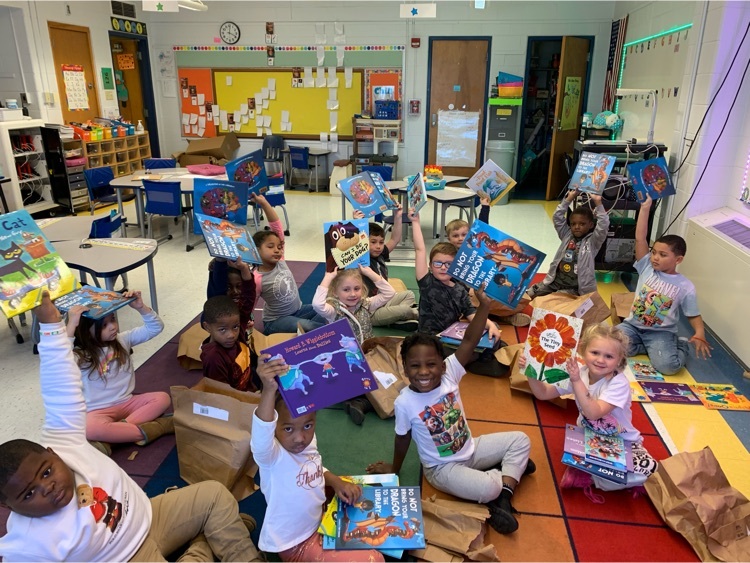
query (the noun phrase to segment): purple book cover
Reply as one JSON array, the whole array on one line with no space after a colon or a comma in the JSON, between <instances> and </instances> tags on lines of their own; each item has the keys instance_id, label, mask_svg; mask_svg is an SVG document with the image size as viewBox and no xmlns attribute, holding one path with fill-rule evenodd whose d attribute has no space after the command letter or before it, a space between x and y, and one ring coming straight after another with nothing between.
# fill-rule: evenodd
<instances>
[{"instance_id":1,"label":"purple book cover","mask_svg":"<svg viewBox=\"0 0 750 563\"><path fill-rule=\"evenodd\" d=\"M687 384L679 383L669 383L653 381L640 381L641 386L652 402L660 402L684 404L693 404L698 405L702 404L691 390Z\"/></svg>"},{"instance_id":2,"label":"purple book cover","mask_svg":"<svg viewBox=\"0 0 750 563\"><path fill-rule=\"evenodd\" d=\"M278 378L279 390L294 418L332 405L375 390L378 386L355 336L347 320L343 319L309 332L305 333L278 345L262 350L260 354L270 354L272 359L283 358L290 370Z\"/></svg>"},{"instance_id":3,"label":"purple book cover","mask_svg":"<svg viewBox=\"0 0 750 563\"><path fill-rule=\"evenodd\" d=\"M567 423L565 435L564 451L584 460L586 451L585 444L585 432L583 428ZM629 442L624 441L625 445L626 463L626 467L627 471L633 471L633 464L632 447ZM589 459L585 462L591 462Z\"/></svg>"}]
</instances>

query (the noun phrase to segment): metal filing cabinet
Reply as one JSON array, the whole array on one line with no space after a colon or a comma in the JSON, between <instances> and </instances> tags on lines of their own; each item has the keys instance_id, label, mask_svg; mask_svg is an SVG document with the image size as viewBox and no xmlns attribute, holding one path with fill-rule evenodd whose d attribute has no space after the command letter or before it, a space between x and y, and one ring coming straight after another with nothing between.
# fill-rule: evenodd
<instances>
[{"instance_id":1,"label":"metal filing cabinet","mask_svg":"<svg viewBox=\"0 0 750 563\"><path fill-rule=\"evenodd\" d=\"M514 105L502 105L490 104L488 108L488 132L487 141L494 141L500 140L505 141L516 141L517 131L517 123L520 106Z\"/></svg>"}]
</instances>

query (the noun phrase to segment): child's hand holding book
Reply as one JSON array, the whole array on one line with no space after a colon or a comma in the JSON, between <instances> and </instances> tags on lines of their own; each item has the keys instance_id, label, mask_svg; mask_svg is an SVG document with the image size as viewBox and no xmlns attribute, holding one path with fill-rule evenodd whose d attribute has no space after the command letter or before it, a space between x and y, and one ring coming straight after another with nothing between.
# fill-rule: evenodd
<instances>
[{"instance_id":1,"label":"child's hand holding book","mask_svg":"<svg viewBox=\"0 0 750 563\"><path fill-rule=\"evenodd\" d=\"M61 322L62 318L61 313L53 303L47 290L44 290L42 296L41 304L34 309L35 314L40 323L48 324Z\"/></svg>"},{"instance_id":2,"label":"child's hand holding book","mask_svg":"<svg viewBox=\"0 0 750 563\"><path fill-rule=\"evenodd\" d=\"M361 497L361 487L351 482L345 481L332 473L328 472L327 476L328 476L327 482L333 489L336 495L342 500L349 504L353 504Z\"/></svg>"}]
</instances>

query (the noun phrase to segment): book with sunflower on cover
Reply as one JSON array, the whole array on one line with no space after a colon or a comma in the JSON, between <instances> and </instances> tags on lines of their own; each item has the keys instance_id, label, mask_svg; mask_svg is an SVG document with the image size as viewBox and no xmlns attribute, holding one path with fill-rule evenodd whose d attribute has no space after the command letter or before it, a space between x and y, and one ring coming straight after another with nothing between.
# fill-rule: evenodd
<instances>
[{"instance_id":1,"label":"book with sunflower on cover","mask_svg":"<svg viewBox=\"0 0 750 563\"><path fill-rule=\"evenodd\" d=\"M525 376L549 383L554 383L569 379L566 363L571 358L575 358L584 320L544 309L536 308L534 312L531 321L524 351L527 362L525 372Z\"/></svg>"}]
</instances>

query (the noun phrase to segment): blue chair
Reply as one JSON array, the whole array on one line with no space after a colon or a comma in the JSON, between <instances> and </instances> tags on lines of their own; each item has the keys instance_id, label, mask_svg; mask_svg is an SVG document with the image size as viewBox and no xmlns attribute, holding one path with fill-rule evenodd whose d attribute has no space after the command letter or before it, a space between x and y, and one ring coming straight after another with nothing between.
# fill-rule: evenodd
<instances>
[{"instance_id":1,"label":"blue chair","mask_svg":"<svg viewBox=\"0 0 750 563\"><path fill-rule=\"evenodd\" d=\"M89 194L90 202L90 214L93 215L96 208L106 205L111 205L117 203L117 196L114 189L109 185L114 179L114 174L112 168L108 166L101 167L84 170L84 176ZM121 198L123 202L134 200L135 194L124 194Z\"/></svg>"},{"instance_id":2,"label":"blue chair","mask_svg":"<svg viewBox=\"0 0 750 563\"><path fill-rule=\"evenodd\" d=\"M310 164L309 159L309 148L305 147L301 147L289 146L291 166L291 172L293 177L294 170L303 170L307 171L307 183L300 186L307 187L310 192L315 190L309 185L312 178L312 171L315 166ZM296 186L290 183L290 187L294 188Z\"/></svg>"},{"instance_id":3,"label":"blue chair","mask_svg":"<svg viewBox=\"0 0 750 563\"><path fill-rule=\"evenodd\" d=\"M190 229L192 225L192 207L183 205L181 189L181 183L177 181L153 181L144 179L143 183L146 199L145 212L147 224L147 237L152 239L152 231L153 217L157 215L177 218L184 217L185 230L186 252L193 249L188 243ZM168 233L165 237L159 238L159 242L173 239L172 235Z\"/></svg>"},{"instance_id":4,"label":"blue chair","mask_svg":"<svg viewBox=\"0 0 750 563\"><path fill-rule=\"evenodd\" d=\"M290 236L289 218L285 207L286 201L284 193L284 189L285 181L283 175L268 177L269 185L269 189L264 196L268 202L273 207L281 207L284 216L284 220L286 227L284 231L285 236ZM255 230L259 230L260 222L263 218L261 214L262 211L260 207L250 202ZM267 225L265 228L268 229Z\"/></svg>"},{"instance_id":5,"label":"blue chair","mask_svg":"<svg viewBox=\"0 0 750 563\"><path fill-rule=\"evenodd\" d=\"M121 214L114 210L112 210L109 215L93 220L89 236L89 238L95 238L100 239L113 238L113 234L123 228L124 218ZM122 291L126 290L128 283L127 273L121 275L123 282L123 287ZM86 284L86 273L82 271L80 273L82 283ZM94 283L97 287L101 287L97 277L92 276Z\"/></svg>"},{"instance_id":6,"label":"blue chair","mask_svg":"<svg viewBox=\"0 0 750 563\"><path fill-rule=\"evenodd\" d=\"M278 135L269 135L263 138L262 152L267 169L269 163L273 164L275 168L281 168L283 165L283 156L282 152L284 148L284 140L282 136Z\"/></svg>"},{"instance_id":7,"label":"blue chair","mask_svg":"<svg viewBox=\"0 0 750 563\"><path fill-rule=\"evenodd\" d=\"M171 158L147 158L143 160L144 169L147 171L158 169L167 169L176 168L177 163L175 159Z\"/></svg>"}]
</instances>

